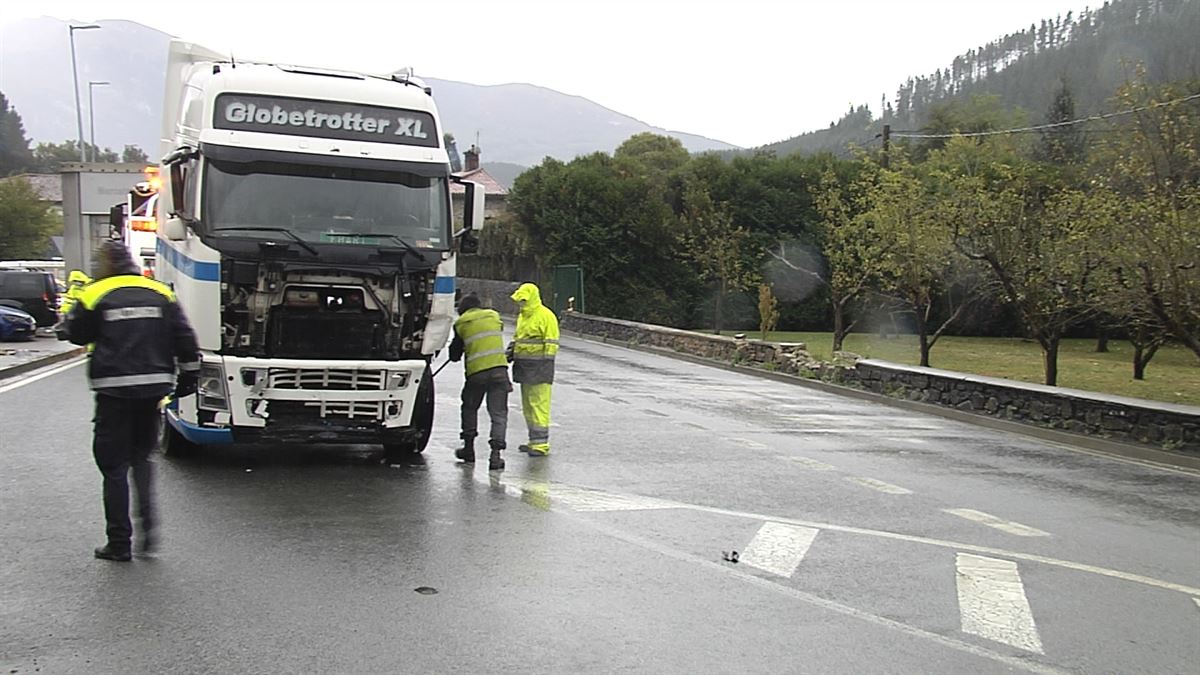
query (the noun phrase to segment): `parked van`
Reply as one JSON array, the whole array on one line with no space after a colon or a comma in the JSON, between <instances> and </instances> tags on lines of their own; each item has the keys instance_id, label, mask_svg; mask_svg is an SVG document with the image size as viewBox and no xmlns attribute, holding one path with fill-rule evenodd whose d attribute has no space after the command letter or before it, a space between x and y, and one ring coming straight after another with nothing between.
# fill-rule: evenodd
<instances>
[{"instance_id":1,"label":"parked van","mask_svg":"<svg viewBox=\"0 0 1200 675\"><path fill-rule=\"evenodd\" d=\"M21 308L35 318L39 327L49 327L58 323L58 310L59 300L57 283L52 273L48 272L14 269L3 269L3 263L0 263L0 300L7 300L19 302Z\"/></svg>"}]
</instances>

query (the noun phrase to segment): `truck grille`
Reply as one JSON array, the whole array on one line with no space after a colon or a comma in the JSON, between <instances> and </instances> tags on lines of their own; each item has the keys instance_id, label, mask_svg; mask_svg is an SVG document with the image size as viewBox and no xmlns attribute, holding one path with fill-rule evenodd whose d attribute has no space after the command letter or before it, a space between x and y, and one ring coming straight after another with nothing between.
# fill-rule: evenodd
<instances>
[{"instance_id":1,"label":"truck grille","mask_svg":"<svg viewBox=\"0 0 1200 675\"><path fill-rule=\"evenodd\" d=\"M375 420L380 418L383 404L382 402L329 401L331 402L304 402L304 407L311 410L316 410L321 418L336 417L344 417L350 419L368 419Z\"/></svg>"},{"instance_id":2,"label":"truck grille","mask_svg":"<svg viewBox=\"0 0 1200 675\"><path fill-rule=\"evenodd\" d=\"M326 369L310 369L270 368L268 372L268 388L273 389L298 390L347 390L351 391L372 390L383 390L386 385L386 371L332 368ZM355 405L353 404L336 404L340 405ZM362 406L367 404L357 403Z\"/></svg>"}]
</instances>

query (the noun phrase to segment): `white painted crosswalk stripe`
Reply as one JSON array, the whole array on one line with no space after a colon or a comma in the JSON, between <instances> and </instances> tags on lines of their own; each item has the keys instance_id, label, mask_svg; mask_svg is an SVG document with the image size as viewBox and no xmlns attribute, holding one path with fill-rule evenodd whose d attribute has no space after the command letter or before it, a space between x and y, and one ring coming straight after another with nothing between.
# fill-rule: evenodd
<instances>
[{"instance_id":1,"label":"white painted crosswalk stripe","mask_svg":"<svg viewBox=\"0 0 1200 675\"><path fill-rule=\"evenodd\" d=\"M992 527L1005 532L1019 536L1034 537L1051 536L1048 532L1014 522L1004 520L992 515L972 509L944 509L944 512Z\"/></svg>"},{"instance_id":2,"label":"white painted crosswalk stripe","mask_svg":"<svg viewBox=\"0 0 1200 675\"><path fill-rule=\"evenodd\" d=\"M561 505L576 511L588 512L611 511L627 511L675 508L673 503L642 496L617 494L561 484L515 478L506 478L501 481L507 493L514 497Z\"/></svg>"},{"instance_id":3,"label":"white painted crosswalk stripe","mask_svg":"<svg viewBox=\"0 0 1200 675\"><path fill-rule=\"evenodd\" d=\"M817 461L809 458L796 456L781 456L781 459L796 463L807 469L824 471L836 469L833 465Z\"/></svg>"},{"instance_id":4,"label":"white painted crosswalk stripe","mask_svg":"<svg viewBox=\"0 0 1200 675\"><path fill-rule=\"evenodd\" d=\"M845 478L847 480L884 493L897 495L912 494L911 490L882 481L870 478L849 476Z\"/></svg>"},{"instance_id":5,"label":"white painted crosswalk stripe","mask_svg":"<svg viewBox=\"0 0 1200 675\"><path fill-rule=\"evenodd\" d=\"M753 539L740 556L740 562L755 568L783 577L789 577L795 572L820 530L774 522L768 522L762 525Z\"/></svg>"},{"instance_id":6,"label":"white painted crosswalk stripe","mask_svg":"<svg viewBox=\"0 0 1200 675\"><path fill-rule=\"evenodd\" d=\"M957 575L957 588L962 627L964 632L1039 654L1044 653L1031 610L1016 563L1009 561L958 552L956 561Z\"/></svg>"}]
</instances>

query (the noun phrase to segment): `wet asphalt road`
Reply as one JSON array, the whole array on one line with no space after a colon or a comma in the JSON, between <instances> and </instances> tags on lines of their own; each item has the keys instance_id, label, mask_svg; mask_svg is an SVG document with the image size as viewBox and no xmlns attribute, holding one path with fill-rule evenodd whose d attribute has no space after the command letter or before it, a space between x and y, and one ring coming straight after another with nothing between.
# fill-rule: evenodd
<instances>
[{"instance_id":1,"label":"wet asphalt road","mask_svg":"<svg viewBox=\"0 0 1200 675\"><path fill-rule=\"evenodd\" d=\"M559 359L550 459L510 454L508 470L499 475L453 462L461 368L453 364L439 375L437 426L423 462L397 467L381 465L375 447L219 448L196 460L158 460L164 547L159 556L119 565L90 558L103 536L98 473L90 461L90 398L80 366L32 382L0 382L0 673L591 672L688 673L1198 673L1200 664L1200 476L1095 455L947 420L615 347L567 338ZM512 397L509 442L524 441L517 396Z\"/></svg>"}]
</instances>

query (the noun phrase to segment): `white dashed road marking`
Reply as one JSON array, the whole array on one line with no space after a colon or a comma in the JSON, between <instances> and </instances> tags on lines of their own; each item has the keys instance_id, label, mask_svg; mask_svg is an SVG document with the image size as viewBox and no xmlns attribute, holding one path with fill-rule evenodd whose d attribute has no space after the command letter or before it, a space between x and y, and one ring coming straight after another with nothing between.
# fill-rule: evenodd
<instances>
[{"instance_id":1,"label":"white dashed road marking","mask_svg":"<svg viewBox=\"0 0 1200 675\"><path fill-rule=\"evenodd\" d=\"M1036 537L1050 536L1048 532L1014 522L1004 520L986 513L970 509L944 509L944 512L964 518L1017 536Z\"/></svg>"},{"instance_id":2,"label":"white dashed road marking","mask_svg":"<svg viewBox=\"0 0 1200 675\"><path fill-rule=\"evenodd\" d=\"M1016 563L1009 561L958 552L956 561L958 598L963 631L981 637L1039 654L1044 653L1031 610Z\"/></svg>"},{"instance_id":3,"label":"white dashed road marking","mask_svg":"<svg viewBox=\"0 0 1200 675\"><path fill-rule=\"evenodd\" d=\"M755 536L740 556L740 562L755 568L783 577L789 577L794 573L809 549L820 530L774 522L767 522L760 528Z\"/></svg>"},{"instance_id":4,"label":"white dashed road marking","mask_svg":"<svg viewBox=\"0 0 1200 675\"><path fill-rule=\"evenodd\" d=\"M836 469L833 465L828 464L804 457L792 456L781 456L781 459L793 462L807 469L824 471Z\"/></svg>"},{"instance_id":5,"label":"white dashed road marking","mask_svg":"<svg viewBox=\"0 0 1200 675\"><path fill-rule=\"evenodd\" d=\"M912 494L911 490L882 481L870 478L849 476L845 478L847 480L884 493L897 495Z\"/></svg>"}]
</instances>

